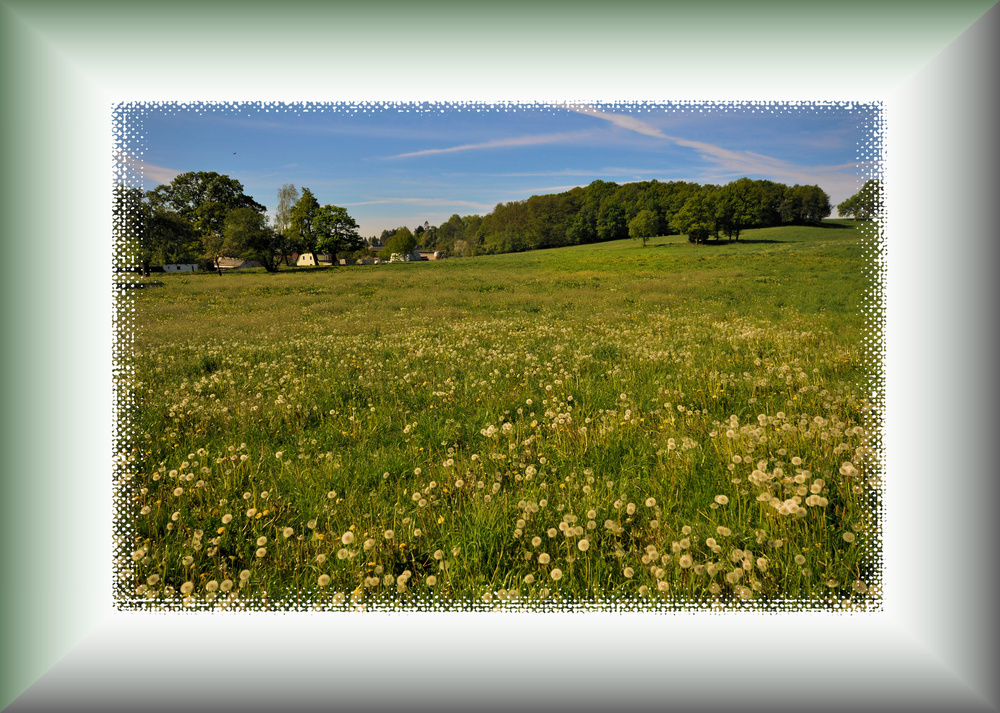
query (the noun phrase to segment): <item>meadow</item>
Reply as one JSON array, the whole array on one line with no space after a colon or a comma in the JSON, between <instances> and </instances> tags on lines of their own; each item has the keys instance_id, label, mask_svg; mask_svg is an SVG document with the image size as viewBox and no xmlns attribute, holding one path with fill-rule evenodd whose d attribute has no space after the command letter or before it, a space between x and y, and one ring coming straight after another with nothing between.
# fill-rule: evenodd
<instances>
[{"instance_id":1,"label":"meadow","mask_svg":"<svg viewBox=\"0 0 1000 713\"><path fill-rule=\"evenodd\" d=\"M676 236L529 252L418 263L215 274L157 274L118 294L119 309L130 313L137 328L119 338L127 377L120 379L121 459L117 473L117 601L120 608L425 609L612 607L636 609L739 608L787 609L878 608L880 600L879 368L876 273L863 225L829 220L822 226L747 230L739 242L695 246Z\"/></svg>"}]
</instances>

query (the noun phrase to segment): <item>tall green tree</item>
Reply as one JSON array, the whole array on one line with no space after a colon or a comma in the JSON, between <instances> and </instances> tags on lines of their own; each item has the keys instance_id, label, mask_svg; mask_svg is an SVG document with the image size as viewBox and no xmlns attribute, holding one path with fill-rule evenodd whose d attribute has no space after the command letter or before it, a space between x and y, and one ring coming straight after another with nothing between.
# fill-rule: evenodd
<instances>
[{"instance_id":1,"label":"tall green tree","mask_svg":"<svg viewBox=\"0 0 1000 713\"><path fill-rule=\"evenodd\" d=\"M715 207L711 198L706 191L699 191L688 198L682 207L674 216L670 224L672 229L681 234L687 234L690 242L697 243L704 243L716 233Z\"/></svg>"},{"instance_id":2,"label":"tall green tree","mask_svg":"<svg viewBox=\"0 0 1000 713\"><path fill-rule=\"evenodd\" d=\"M785 195L780 207L781 216L783 221L797 224L817 224L830 214L831 210L828 196L819 186L813 185L802 186L797 184L785 190Z\"/></svg>"},{"instance_id":3,"label":"tall green tree","mask_svg":"<svg viewBox=\"0 0 1000 713\"><path fill-rule=\"evenodd\" d=\"M360 250L363 244L356 221L350 216L345 208L328 204L317 209L313 221L316 237L316 249L322 252L330 253L335 262L337 253L343 252L350 253Z\"/></svg>"},{"instance_id":4,"label":"tall green tree","mask_svg":"<svg viewBox=\"0 0 1000 713\"><path fill-rule=\"evenodd\" d=\"M716 216L720 227L731 241L734 237L738 242L741 231L754 224L758 214L761 195L752 179L745 177L728 184L721 189L718 195Z\"/></svg>"},{"instance_id":5,"label":"tall green tree","mask_svg":"<svg viewBox=\"0 0 1000 713\"><path fill-rule=\"evenodd\" d=\"M860 191L836 206L840 217L850 216L855 220L873 220L881 210L883 200L882 185L880 180L870 178L862 187Z\"/></svg>"},{"instance_id":6,"label":"tall green tree","mask_svg":"<svg viewBox=\"0 0 1000 713\"><path fill-rule=\"evenodd\" d=\"M268 224L265 215L251 208L236 208L227 215L223 230L224 240L222 250L232 256L260 262L267 272L277 272L278 268L277 250L281 239L278 233Z\"/></svg>"},{"instance_id":7,"label":"tall green tree","mask_svg":"<svg viewBox=\"0 0 1000 713\"><path fill-rule=\"evenodd\" d=\"M191 224L195 232L202 240L205 254L213 259L218 270L218 260L223 240L222 234L226 216L232 210L246 207L262 213L267 209L245 193L242 184L237 180L226 175L213 172L190 172L176 176L169 184L161 185L147 194L147 199L153 211L164 211L178 214Z\"/></svg>"},{"instance_id":8,"label":"tall green tree","mask_svg":"<svg viewBox=\"0 0 1000 713\"><path fill-rule=\"evenodd\" d=\"M291 212L299 197L299 190L292 184L285 184L278 190L278 204L274 214L274 228L283 238L279 250L282 262L288 265L288 253L293 249L292 241L287 238L291 225Z\"/></svg>"},{"instance_id":9,"label":"tall green tree","mask_svg":"<svg viewBox=\"0 0 1000 713\"><path fill-rule=\"evenodd\" d=\"M292 208L290 219L289 238L297 251L301 253L312 253L314 264L318 264L317 247L318 235L315 224L316 216L320 208L318 201L308 188L303 188L299 199Z\"/></svg>"},{"instance_id":10,"label":"tall green tree","mask_svg":"<svg viewBox=\"0 0 1000 713\"><path fill-rule=\"evenodd\" d=\"M386 242L380 253L385 261L391 259L392 255L397 253L404 257L414 251L417 246L417 241L413 234L407 227L404 226L396 229L394 233Z\"/></svg>"},{"instance_id":11,"label":"tall green tree","mask_svg":"<svg viewBox=\"0 0 1000 713\"><path fill-rule=\"evenodd\" d=\"M620 239L628 236L628 224L625 207L609 195L602 203L598 212L596 229L598 241L606 241Z\"/></svg>"},{"instance_id":12,"label":"tall green tree","mask_svg":"<svg viewBox=\"0 0 1000 713\"><path fill-rule=\"evenodd\" d=\"M654 211L647 209L643 209L629 223L628 231L631 238L640 239L644 248L648 239L660 234L660 222L658 217Z\"/></svg>"}]
</instances>

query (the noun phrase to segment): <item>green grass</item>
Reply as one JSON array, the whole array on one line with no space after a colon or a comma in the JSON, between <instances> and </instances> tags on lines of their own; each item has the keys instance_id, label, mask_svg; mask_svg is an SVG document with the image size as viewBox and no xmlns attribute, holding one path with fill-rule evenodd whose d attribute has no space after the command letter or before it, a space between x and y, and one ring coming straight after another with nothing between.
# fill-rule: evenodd
<instances>
[{"instance_id":1,"label":"green grass","mask_svg":"<svg viewBox=\"0 0 1000 713\"><path fill-rule=\"evenodd\" d=\"M551 250L434 262L234 274L156 275L122 301L136 308L134 376L124 397L134 399L130 478L123 481L119 522L130 539L119 592L121 606L176 606L182 585L191 583L187 605L238 606L417 606L431 598L451 607L624 601L630 606L828 606L847 600L866 607L878 600L877 423L865 385L879 377L863 344L872 285L859 230L848 220L823 227L747 230L739 243L696 246L677 236ZM775 507L798 496L791 515Z\"/></svg>"}]
</instances>

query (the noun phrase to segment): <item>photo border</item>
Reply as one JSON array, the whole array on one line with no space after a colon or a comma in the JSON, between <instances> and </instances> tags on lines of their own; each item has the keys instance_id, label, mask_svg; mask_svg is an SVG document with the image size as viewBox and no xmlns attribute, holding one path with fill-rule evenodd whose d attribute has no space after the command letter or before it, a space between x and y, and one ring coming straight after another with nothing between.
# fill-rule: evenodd
<instances>
[{"instance_id":1,"label":"photo border","mask_svg":"<svg viewBox=\"0 0 1000 713\"><path fill-rule=\"evenodd\" d=\"M698 34L621 82L595 63L571 71L560 63L558 48L573 56L574 38L565 34L529 59L550 58L543 68L481 55L467 59L456 80L413 82L414 75L448 67L444 60L360 57L367 64L340 84L323 83L319 66L282 85L301 60L347 60L343 46L323 51L288 42L270 74L231 71L233 57L215 48L197 63L218 71L199 80L195 61L158 67L152 56L173 49L158 29L133 67L113 47L114 32L143 33L144 12L129 20L117 4L90 6L90 36L62 15L4 4L4 203L13 235L34 235L53 255L74 255L43 270L19 270L5 282L4 433L10 480L1 521L7 543L37 534L32 546L5 558L4 635L2 705L25 692L11 710L51 710L81 702L108 710L130 710L137 700L243 704L243 709L374 702L444 709L490 700L597 709L638 701L712 710L726 702L746 706L863 705L865 710L997 710L996 649L989 547L998 540L990 506L997 492L988 450L997 420L988 398L997 394L993 228L986 214L997 189L995 155L997 7L955 3L950 24L886 41L902 57L849 84L849 72L865 63L816 50L805 64L826 66L834 79L808 84L797 68L786 78L740 84L749 65L767 69L776 60L764 49L748 60L721 46L711 62L674 78L668 65L709 33ZM674 99L886 100L888 124L887 189L888 234L885 585L885 612L868 614L703 615L575 614L346 615L157 615L114 611L111 595L111 353L110 246L111 110L118 100L277 99L294 101L308 94L313 81L315 101L368 99L657 100ZM645 57L621 39L601 47L629 59ZM784 6L775 2L764 15L790 30L810 30L778 17ZM588 38L604 29L599 17L573 25ZM744 61L739 77L719 78L729 61ZM251 50L238 38L219 45L246 57ZM954 17L971 18L960 38L954 32ZM524 85L532 69L546 80ZM669 7L652 24L667 27ZM773 671L789 676L776 689Z\"/></svg>"}]
</instances>

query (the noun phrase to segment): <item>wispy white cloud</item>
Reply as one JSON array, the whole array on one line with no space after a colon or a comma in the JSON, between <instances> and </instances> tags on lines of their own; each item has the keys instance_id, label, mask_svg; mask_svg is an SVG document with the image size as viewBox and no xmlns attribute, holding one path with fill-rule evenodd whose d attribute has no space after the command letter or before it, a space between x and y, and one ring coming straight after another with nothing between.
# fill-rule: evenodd
<instances>
[{"instance_id":1,"label":"wispy white cloud","mask_svg":"<svg viewBox=\"0 0 1000 713\"><path fill-rule=\"evenodd\" d=\"M444 148L428 149L384 157L388 160L474 150L478 150L547 144L579 140L592 137L593 132L565 132L551 134L514 137L478 143L458 145Z\"/></svg>"},{"instance_id":2,"label":"wispy white cloud","mask_svg":"<svg viewBox=\"0 0 1000 713\"><path fill-rule=\"evenodd\" d=\"M480 210L491 210L493 205L486 204L457 199L443 198L407 198L387 197L367 201L349 202L341 204L346 207L352 206L404 204L424 206L457 206L473 208Z\"/></svg>"},{"instance_id":3,"label":"wispy white cloud","mask_svg":"<svg viewBox=\"0 0 1000 713\"><path fill-rule=\"evenodd\" d=\"M115 161L123 166L132 173L135 179L147 179L163 184L169 183L177 176L184 172L151 164L124 152L116 151L114 155Z\"/></svg>"},{"instance_id":4,"label":"wispy white cloud","mask_svg":"<svg viewBox=\"0 0 1000 713\"><path fill-rule=\"evenodd\" d=\"M735 178L746 176L764 176L771 180L791 184L820 184L837 198L843 191L849 191L844 197L851 195L859 183L859 169L865 164L858 162L841 164L833 166L803 166L781 159L749 151L732 150L715 144L669 135L657 127L635 116L605 112L588 105L564 105L568 109L609 122L621 128L647 136L671 142L676 145L694 150L705 160L715 165L713 174Z\"/></svg>"}]
</instances>

